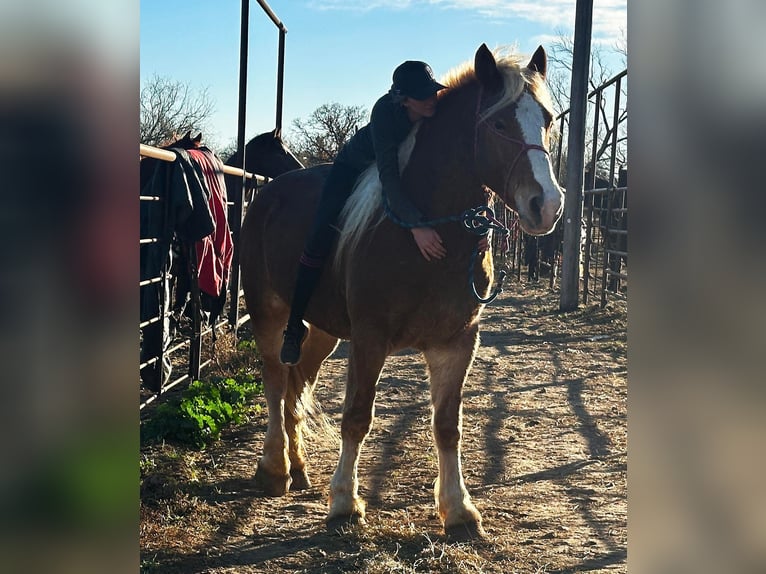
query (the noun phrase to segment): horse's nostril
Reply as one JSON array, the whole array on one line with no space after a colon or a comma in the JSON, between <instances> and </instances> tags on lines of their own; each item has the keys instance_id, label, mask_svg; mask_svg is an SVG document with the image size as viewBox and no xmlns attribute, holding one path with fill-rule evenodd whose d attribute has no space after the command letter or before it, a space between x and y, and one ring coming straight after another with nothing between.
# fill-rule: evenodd
<instances>
[{"instance_id":1,"label":"horse's nostril","mask_svg":"<svg viewBox=\"0 0 766 574\"><path fill-rule=\"evenodd\" d=\"M529 204L530 210L529 214L535 221L539 223L542 218L542 211L543 199L541 195L536 195L530 199Z\"/></svg>"}]
</instances>

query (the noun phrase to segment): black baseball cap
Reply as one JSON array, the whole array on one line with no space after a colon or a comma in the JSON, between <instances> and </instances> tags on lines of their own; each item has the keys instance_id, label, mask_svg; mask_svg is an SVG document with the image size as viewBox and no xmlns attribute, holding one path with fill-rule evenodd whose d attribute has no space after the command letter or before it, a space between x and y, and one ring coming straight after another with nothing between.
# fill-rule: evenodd
<instances>
[{"instance_id":1,"label":"black baseball cap","mask_svg":"<svg viewBox=\"0 0 766 574\"><path fill-rule=\"evenodd\" d=\"M394 69L392 90L398 94L420 100L425 100L431 97L440 90L447 87L435 81L431 67L427 63L420 61L406 61Z\"/></svg>"}]
</instances>

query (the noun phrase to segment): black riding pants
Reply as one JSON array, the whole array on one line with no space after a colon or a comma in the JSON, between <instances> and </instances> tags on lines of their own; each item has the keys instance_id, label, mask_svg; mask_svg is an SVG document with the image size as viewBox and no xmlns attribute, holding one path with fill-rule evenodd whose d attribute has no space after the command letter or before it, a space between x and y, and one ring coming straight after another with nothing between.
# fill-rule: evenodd
<instances>
[{"instance_id":1,"label":"black riding pants","mask_svg":"<svg viewBox=\"0 0 766 574\"><path fill-rule=\"evenodd\" d=\"M324 186L312 227L300 259L295 289L293 295L288 327L296 327L302 320L311 296L319 280L324 263L330 252L337 233L335 227L338 217L351 193L355 182L360 174L360 170L341 163L334 163Z\"/></svg>"},{"instance_id":2,"label":"black riding pants","mask_svg":"<svg viewBox=\"0 0 766 574\"><path fill-rule=\"evenodd\" d=\"M352 192L354 184L360 174L360 170L341 163L335 163L332 167L323 189L313 224L304 249L304 256L313 261L318 261L317 266L321 267L329 253L337 233L335 226L339 215Z\"/></svg>"}]
</instances>

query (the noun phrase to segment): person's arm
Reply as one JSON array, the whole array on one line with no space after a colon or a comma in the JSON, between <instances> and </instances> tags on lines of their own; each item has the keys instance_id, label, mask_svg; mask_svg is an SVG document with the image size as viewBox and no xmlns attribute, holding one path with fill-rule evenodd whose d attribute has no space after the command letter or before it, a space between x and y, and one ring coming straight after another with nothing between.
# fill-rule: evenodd
<instances>
[{"instance_id":1,"label":"person's arm","mask_svg":"<svg viewBox=\"0 0 766 574\"><path fill-rule=\"evenodd\" d=\"M415 224L424 220L424 215L414 204L410 198L403 193L399 168L398 152L399 142L395 136L394 129L395 118L391 112L390 104L386 102L375 106L371 114L370 129L373 147L384 197L394 215L401 220L408 224Z\"/></svg>"},{"instance_id":2,"label":"person's arm","mask_svg":"<svg viewBox=\"0 0 766 574\"><path fill-rule=\"evenodd\" d=\"M398 152L399 144L393 134L393 118L387 116L384 110L376 106L373 110L370 125L374 151L385 200L396 217L409 224L416 224L425 220L423 213L418 209L407 195L403 193L399 169ZM424 226L410 229L419 250L427 261L443 258L446 254L446 250L438 233L432 228Z\"/></svg>"}]
</instances>

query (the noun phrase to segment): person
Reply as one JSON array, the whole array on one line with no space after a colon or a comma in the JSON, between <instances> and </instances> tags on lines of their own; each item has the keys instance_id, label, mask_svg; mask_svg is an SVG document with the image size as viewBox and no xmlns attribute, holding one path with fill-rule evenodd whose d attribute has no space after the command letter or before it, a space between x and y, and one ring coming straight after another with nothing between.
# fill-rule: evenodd
<instances>
[{"instance_id":1,"label":"person","mask_svg":"<svg viewBox=\"0 0 766 574\"><path fill-rule=\"evenodd\" d=\"M436 230L426 225L418 226L427 219L402 191L398 161L398 147L418 120L435 116L438 91L446 88L434 79L431 67L423 61L405 61L394 70L392 88L376 101L371 113L370 122L359 130L342 148L336 157L324 186L312 229L300 259L287 327L284 332L280 360L285 365L295 365L300 361L301 347L308 331L303 319L310 298L319 280L324 263L329 253L335 233L334 225L360 174L373 163L377 164L384 195L392 213L409 227L419 251L427 261L442 259L447 254L441 238Z\"/></svg>"}]
</instances>

